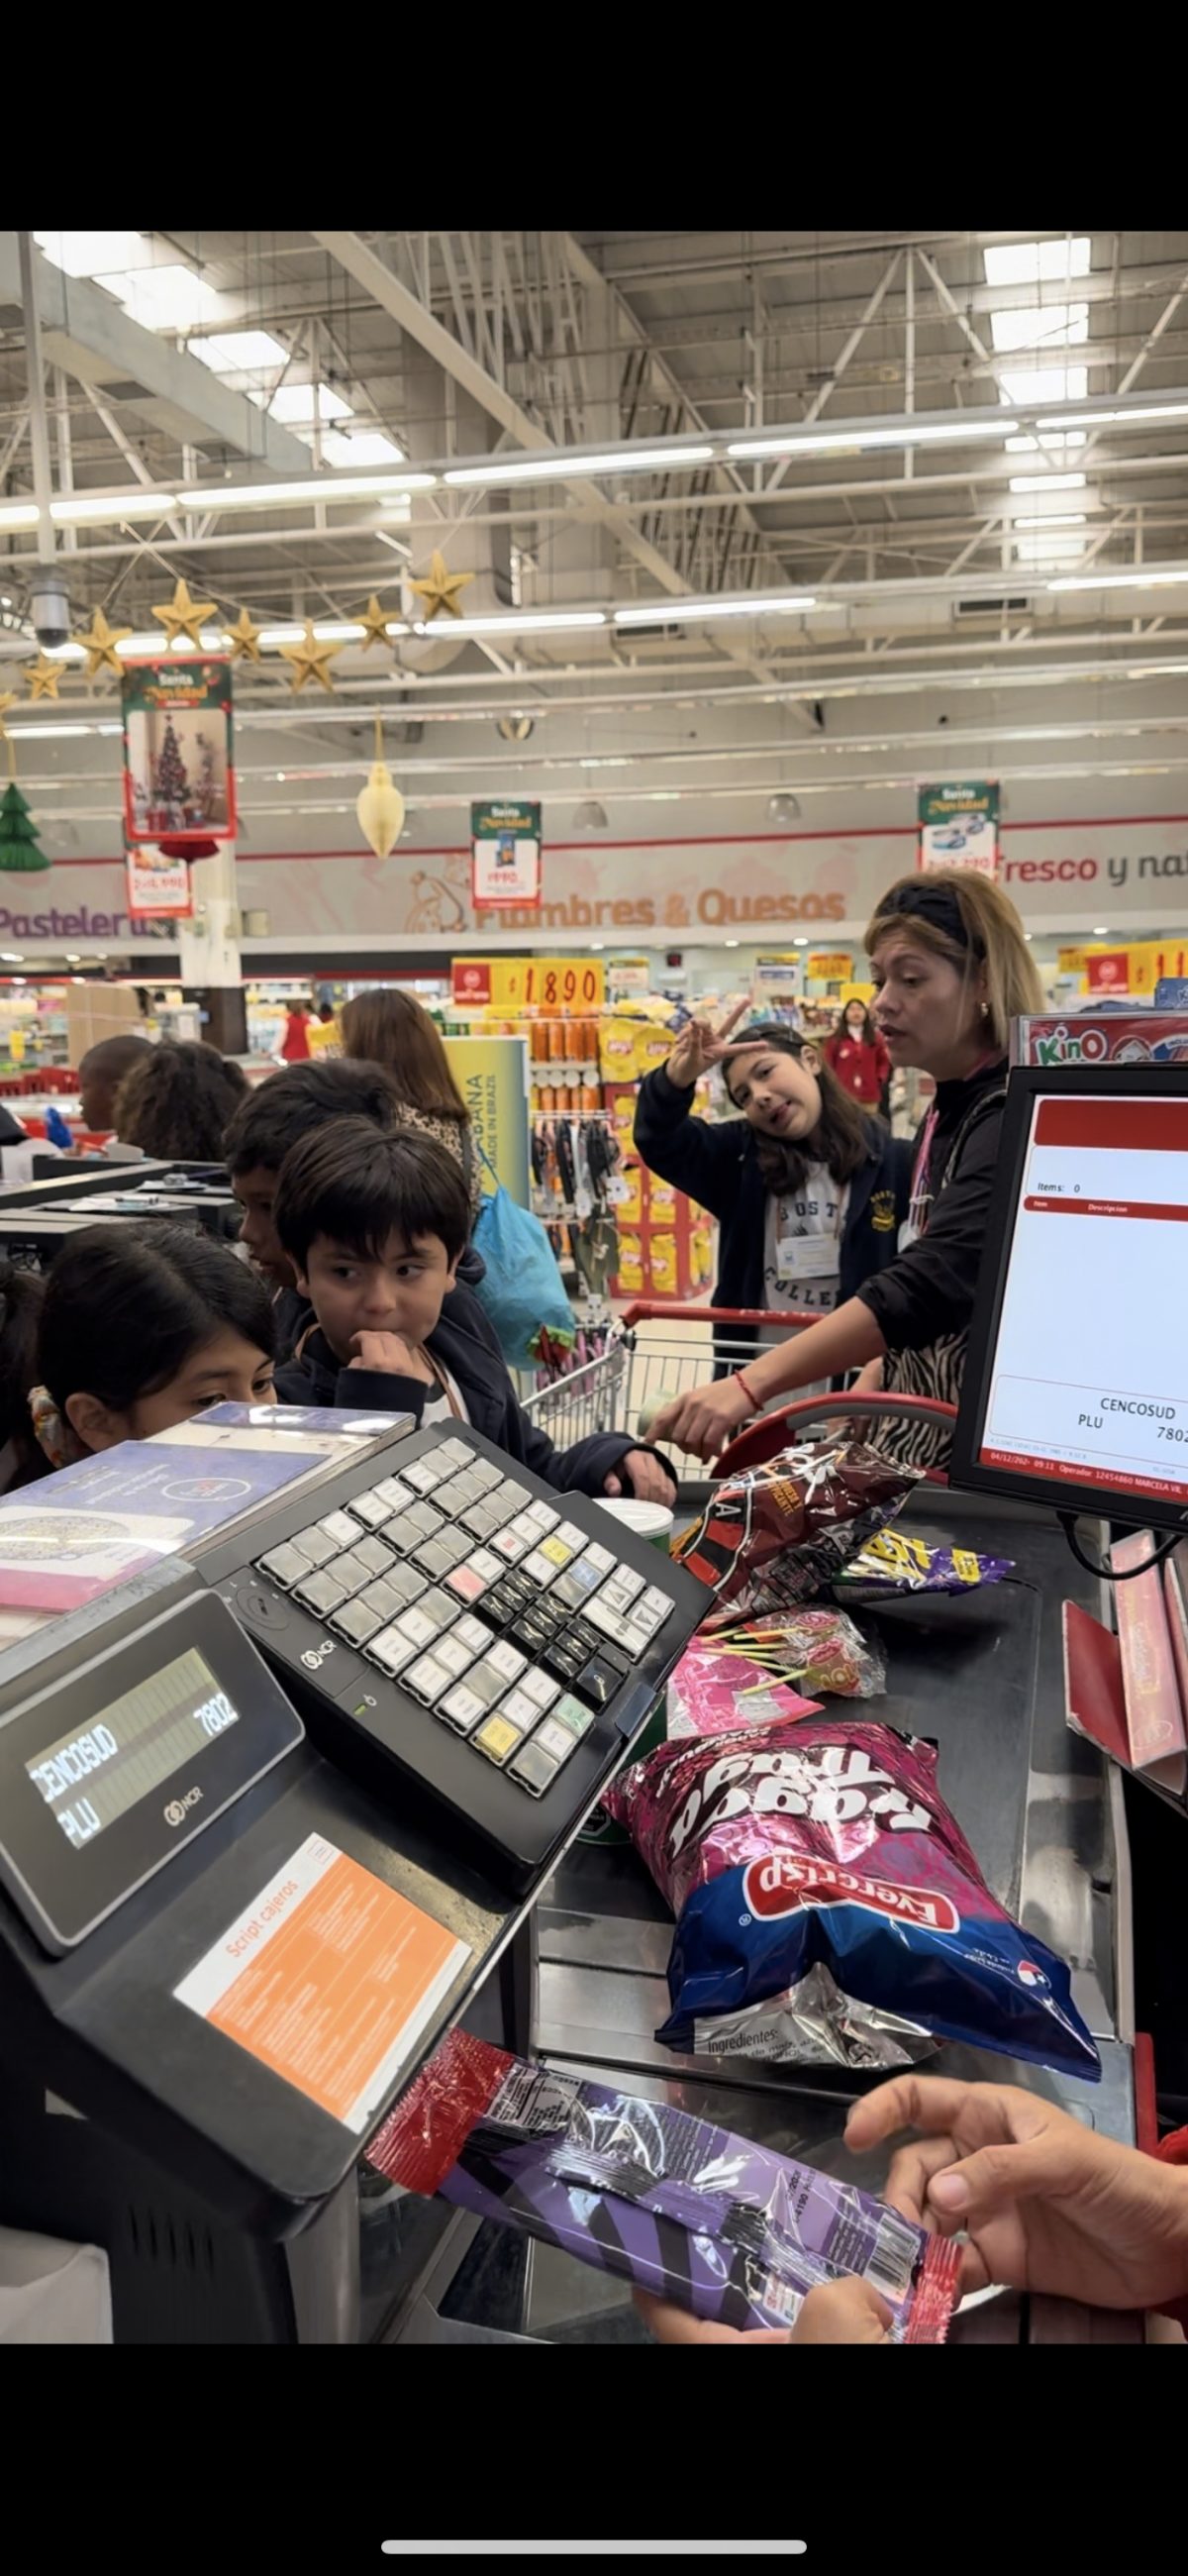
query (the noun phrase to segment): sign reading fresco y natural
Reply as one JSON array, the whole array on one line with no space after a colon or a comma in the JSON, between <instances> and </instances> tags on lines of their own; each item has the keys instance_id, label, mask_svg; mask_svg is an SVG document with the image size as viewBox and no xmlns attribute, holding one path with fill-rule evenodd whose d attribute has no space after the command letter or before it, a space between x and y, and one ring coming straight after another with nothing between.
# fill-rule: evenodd
<instances>
[{"instance_id":1,"label":"sign reading fresco y natural","mask_svg":"<svg viewBox=\"0 0 1188 2576\"><path fill-rule=\"evenodd\" d=\"M185 845L233 839L236 821L233 759L230 661L223 657L198 654L185 658L127 663L123 669L125 829L130 842L167 841L171 854L183 855Z\"/></svg>"},{"instance_id":2,"label":"sign reading fresco y natural","mask_svg":"<svg viewBox=\"0 0 1188 2576\"><path fill-rule=\"evenodd\" d=\"M541 898L541 804L501 800L471 804L472 866L472 899L476 909L538 906Z\"/></svg>"}]
</instances>

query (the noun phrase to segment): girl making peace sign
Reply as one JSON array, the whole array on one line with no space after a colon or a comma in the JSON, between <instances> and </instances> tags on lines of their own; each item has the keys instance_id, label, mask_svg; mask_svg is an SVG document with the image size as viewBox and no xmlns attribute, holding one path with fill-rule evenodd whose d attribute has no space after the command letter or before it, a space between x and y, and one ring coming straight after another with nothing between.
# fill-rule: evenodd
<instances>
[{"instance_id":1,"label":"girl making peace sign","mask_svg":"<svg viewBox=\"0 0 1188 2576\"><path fill-rule=\"evenodd\" d=\"M814 1045L785 1023L763 1023L731 1035L749 1005L744 999L717 1027L698 1019L686 1025L667 1061L641 1085L634 1128L635 1147L649 1169L685 1192L718 1220L721 1231L715 1305L829 1313L893 1258L910 1188L910 1150L848 1096ZM712 1124L691 1114L695 1083L717 1063L742 1121Z\"/></svg>"}]
</instances>

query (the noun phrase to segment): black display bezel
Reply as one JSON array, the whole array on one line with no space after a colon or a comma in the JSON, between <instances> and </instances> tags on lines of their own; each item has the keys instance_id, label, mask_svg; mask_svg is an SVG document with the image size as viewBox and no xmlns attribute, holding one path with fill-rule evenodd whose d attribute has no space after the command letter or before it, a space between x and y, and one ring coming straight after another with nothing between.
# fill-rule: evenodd
<instances>
[{"instance_id":1,"label":"black display bezel","mask_svg":"<svg viewBox=\"0 0 1188 2576\"><path fill-rule=\"evenodd\" d=\"M98 1646L63 1675L38 1685L0 1717L0 1879L42 1946L57 1954L75 1946L303 1740L304 1727L268 1667L217 1597L202 1592L151 1615L131 1633ZM25 1766L68 1731L82 1732L107 1707L191 1648L200 1655L239 1713L236 1724L196 1745L195 1754L82 1847L70 1842ZM194 1784L202 1794L177 1825L167 1822L165 1808Z\"/></svg>"},{"instance_id":2,"label":"black display bezel","mask_svg":"<svg viewBox=\"0 0 1188 2576\"><path fill-rule=\"evenodd\" d=\"M1094 1096L1109 1099L1188 1094L1188 1068L1147 1066L1018 1067L1011 1071L986 1233L987 1256L979 1277L949 1471L951 1486L1039 1505L1057 1514L1092 1515L1104 1520L1179 1531L1188 1530L1188 1505L1141 1491L989 1466L980 1455L1034 1105L1038 1097ZM1109 1281L1096 1282L1097 1293L1109 1297ZM1087 1280L1087 1293L1094 1293L1094 1282Z\"/></svg>"}]
</instances>

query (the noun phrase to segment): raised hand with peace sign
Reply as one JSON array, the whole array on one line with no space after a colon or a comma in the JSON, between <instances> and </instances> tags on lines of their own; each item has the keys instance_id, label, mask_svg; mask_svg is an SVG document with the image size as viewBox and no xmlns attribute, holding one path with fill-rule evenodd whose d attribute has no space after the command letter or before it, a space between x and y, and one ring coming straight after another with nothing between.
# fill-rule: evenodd
<instances>
[{"instance_id":1,"label":"raised hand with peace sign","mask_svg":"<svg viewBox=\"0 0 1188 2576\"><path fill-rule=\"evenodd\" d=\"M689 1089L732 1050L729 1041L730 1033L750 1006L749 996L738 1000L718 1026L705 1019L692 1019L685 1026L668 1058L666 1068L670 1081L679 1089ZM745 1040L734 1041L736 1046L745 1044Z\"/></svg>"}]
</instances>

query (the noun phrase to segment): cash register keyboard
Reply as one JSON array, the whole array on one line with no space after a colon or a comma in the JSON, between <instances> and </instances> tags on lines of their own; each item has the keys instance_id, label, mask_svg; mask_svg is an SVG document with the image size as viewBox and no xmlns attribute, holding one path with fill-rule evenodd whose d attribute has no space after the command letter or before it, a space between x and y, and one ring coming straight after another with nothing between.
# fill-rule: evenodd
<instances>
[{"instance_id":1,"label":"cash register keyboard","mask_svg":"<svg viewBox=\"0 0 1188 2576\"><path fill-rule=\"evenodd\" d=\"M447 1439L255 1559L259 1571L426 1708L440 1722L534 1799L549 1789L601 1710L610 1706L675 1608L672 1599L557 1509L459 1439Z\"/></svg>"}]
</instances>

